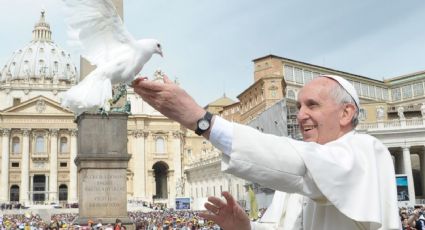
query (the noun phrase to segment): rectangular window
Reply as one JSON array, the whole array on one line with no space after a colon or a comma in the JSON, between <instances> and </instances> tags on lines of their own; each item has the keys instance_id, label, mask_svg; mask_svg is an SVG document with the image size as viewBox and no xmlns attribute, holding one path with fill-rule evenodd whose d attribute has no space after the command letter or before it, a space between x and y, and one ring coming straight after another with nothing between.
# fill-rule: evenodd
<instances>
[{"instance_id":1,"label":"rectangular window","mask_svg":"<svg viewBox=\"0 0 425 230\"><path fill-rule=\"evenodd\" d=\"M295 68L294 75L295 73L295 82L301 84L303 83L303 74L302 69L298 68Z\"/></svg>"},{"instance_id":2,"label":"rectangular window","mask_svg":"<svg viewBox=\"0 0 425 230\"><path fill-rule=\"evenodd\" d=\"M304 70L304 82L307 83L313 79L313 76L311 71Z\"/></svg>"},{"instance_id":3,"label":"rectangular window","mask_svg":"<svg viewBox=\"0 0 425 230\"><path fill-rule=\"evenodd\" d=\"M369 86L369 93L370 97L375 98L376 98L375 90L375 86Z\"/></svg>"},{"instance_id":4,"label":"rectangular window","mask_svg":"<svg viewBox=\"0 0 425 230\"><path fill-rule=\"evenodd\" d=\"M396 88L392 89L392 100L395 101L399 101L401 98L401 89L399 88Z\"/></svg>"},{"instance_id":5,"label":"rectangular window","mask_svg":"<svg viewBox=\"0 0 425 230\"><path fill-rule=\"evenodd\" d=\"M19 162L12 162L11 165L11 167L15 168L19 168Z\"/></svg>"},{"instance_id":6,"label":"rectangular window","mask_svg":"<svg viewBox=\"0 0 425 230\"><path fill-rule=\"evenodd\" d=\"M417 96L422 96L424 93L423 84L421 83L416 83L418 84L414 84L413 87L414 94L415 98Z\"/></svg>"},{"instance_id":7,"label":"rectangular window","mask_svg":"<svg viewBox=\"0 0 425 230\"><path fill-rule=\"evenodd\" d=\"M362 83L361 85L362 91L361 90L361 95L368 97L369 97L368 85Z\"/></svg>"},{"instance_id":8,"label":"rectangular window","mask_svg":"<svg viewBox=\"0 0 425 230\"><path fill-rule=\"evenodd\" d=\"M384 88L382 94L382 99L385 100L389 100L389 96L388 89Z\"/></svg>"},{"instance_id":9,"label":"rectangular window","mask_svg":"<svg viewBox=\"0 0 425 230\"><path fill-rule=\"evenodd\" d=\"M317 72L313 72L313 78L317 78L319 76L323 74Z\"/></svg>"},{"instance_id":10,"label":"rectangular window","mask_svg":"<svg viewBox=\"0 0 425 230\"><path fill-rule=\"evenodd\" d=\"M67 167L67 162L60 162L60 167Z\"/></svg>"},{"instance_id":11,"label":"rectangular window","mask_svg":"<svg viewBox=\"0 0 425 230\"><path fill-rule=\"evenodd\" d=\"M383 99L382 92L382 88L378 87L376 87L376 98L379 99Z\"/></svg>"},{"instance_id":12,"label":"rectangular window","mask_svg":"<svg viewBox=\"0 0 425 230\"><path fill-rule=\"evenodd\" d=\"M292 66L285 65L284 68L285 72L284 70L285 76L284 75L285 79L285 80L290 81L294 81L294 77L293 68Z\"/></svg>"},{"instance_id":13,"label":"rectangular window","mask_svg":"<svg viewBox=\"0 0 425 230\"><path fill-rule=\"evenodd\" d=\"M361 90L360 83L358 82L353 82L354 87L358 94L361 95Z\"/></svg>"},{"instance_id":14,"label":"rectangular window","mask_svg":"<svg viewBox=\"0 0 425 230\"><path fill-rule=\"evenodd\" d=\"M413 98L412 97L412 89L411 85L407 85L402 87L402 91L403 99Z\"/></svg>"},{"instance_id":15,"label":"rectangular window","mask_svg":"<svg viewBox=\"0 0 425 230\"><path fill-rule=\"evenodd\" d=\"M19 105L21 102L21 98L13 98L13 106Z\"/></svg>"}]
</instances>

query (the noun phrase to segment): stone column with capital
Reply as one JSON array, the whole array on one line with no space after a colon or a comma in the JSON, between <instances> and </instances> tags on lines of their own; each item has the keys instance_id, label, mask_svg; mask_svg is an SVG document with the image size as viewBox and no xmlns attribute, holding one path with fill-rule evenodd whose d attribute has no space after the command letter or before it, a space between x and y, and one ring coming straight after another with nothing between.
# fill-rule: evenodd
<instances>
[{"instance_id":1,"label":"stone column with capital","mask_svg":"<svg viewBox=\"0 0 425 230\"><path fill-rule=\"evenodd\" d=\"M133 153L132 155L134 175L133 183L134 197L146 199L146 177L145 173L146 169L145 164L146 164L145 151L145 135L147 133L140 130L134 130L133 133L133 147L132 145Z\"/></svg>"},{"instance_id":2,"label":"stone column with capital","mask_svg":"<svg viewBox=\"0 0 425 230\"><path fill-rule=\"evenodd\" d=\"M50 182L49 186L50 190L49 198L50 202L53 202L58 203L58 187L57 183L58 171L58 133L59 129L50 129Z\"/></svg>"},{"instance_id":3,"label":"stone column with capital","mask_svg":"<svg viewBox=\"0 0 425 230\"><path fill-rule=\"evenodd\" d=\"M175 196L183 196L182 192L182 188L179 188L178 194L177 192L177 186L181 183L183 175L182 174L182 155L181 136L181 132L179 131L173 131L172 133L173 137L172 141L173 151L173 157L174 177L174 183L176 186L176 190L174 191L173 191Z\"/></svg>"},{"instance_id":4,"label":"stone column with capital","mask_svg":"<svg viewBox=\"0 0 425 230\"><path fill-rule=\"evenodd\" d=\"M409 201L410 200L411 205L415 204L416 200L415 199L415 194L413 176L411 163L410 148L409 146L404 146L403 148L402 146L403 154L403 174L406 174L408 179Z\"/></svg>"},{"instance_id":5,"label":"stone column with capital","mask_svg":"<svg viewBox=\"0 0 425 230\"><path fill-rule=\"evenodd\" d=\"M0 202L8 202L9 200L9 147L10 129L6 128L2 130L2 154L1 171L1 175L0 194Z\"/></svg>"},{"instance_id":6,"label":"stone column with capital","mask_svg":"<svg viewBox=\"0 0 425 230\"><path fill-rule=\"evenodd\" d=\"M23 137L22 142L22 159L21 166L22 170L21 175L21 179L20 198L20 202L24 205L26 205L29 201L29 158L30 160L29 151L29 139L30 129L23 129L22 132Z\"/></svg>"},{"instance_id":7,"label":"stone column with capital","mask_svg":"<svg viewBox=\"0 0 425 230\"><path fill-rule=\"evenodd\" d=\"M71 203L76 203L78 202L77 193L77 167L74 161L77 155L77 129L71 129L70 132L71 132L70 149L70 172L69 176L70 180L70 187L69 191L70 197L69 195L68 202Z\"/></svg>"}]
</instances>

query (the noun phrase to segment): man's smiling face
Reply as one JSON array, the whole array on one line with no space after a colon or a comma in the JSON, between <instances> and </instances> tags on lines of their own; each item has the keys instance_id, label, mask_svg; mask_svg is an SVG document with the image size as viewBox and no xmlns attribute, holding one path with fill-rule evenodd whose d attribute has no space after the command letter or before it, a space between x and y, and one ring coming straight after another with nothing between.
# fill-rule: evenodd
<instances>
[{"instance_id":1,"label":"man's smiling face","mask_svg":"<svg viewBox=\"0 0 425 230\"><path fill-rule=\"evenodd\" d=\"M334 140L341 136L341 129L340 122L343 112L344 105L338 104L331 95L331 91L337 86L337 82L328 78L322 77L313 80L304 86L299 93L297 105L299 111L298 112L297 118L304 141L313 142L324 144Z\"/></svg>"}]
</instances>

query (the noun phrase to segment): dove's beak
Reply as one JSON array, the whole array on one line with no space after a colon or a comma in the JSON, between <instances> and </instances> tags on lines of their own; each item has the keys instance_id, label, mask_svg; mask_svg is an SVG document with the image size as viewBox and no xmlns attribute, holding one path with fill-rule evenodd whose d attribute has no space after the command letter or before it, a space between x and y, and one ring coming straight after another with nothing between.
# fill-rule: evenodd
<instances>
[{"instance_id":1,"label":"dove's beak","mask_svg":"<svg viewBox=\"0 0 425 230\"><path fill-rule=\"evenodd\" d=\"M159 54L163 59L163 52L161 51L160 50Z\"/></svg>"}]
</instances>

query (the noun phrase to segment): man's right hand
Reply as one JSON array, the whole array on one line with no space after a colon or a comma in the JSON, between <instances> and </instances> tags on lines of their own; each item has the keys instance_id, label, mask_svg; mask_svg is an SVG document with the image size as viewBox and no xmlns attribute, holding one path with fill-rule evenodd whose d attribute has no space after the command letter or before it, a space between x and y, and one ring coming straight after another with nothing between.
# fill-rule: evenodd
<instances>
[{"instance_id":1,"label":"man's right hand","mask_svg":"<svg viewBox=\"0 0 425 230\"><path fill-rule=\"evenodd\" d=\"M149 80L146 78L139 78L133 81L132 85L136 93L138 94L150 105L165 116L180 123L188 129L195 130L197 126L197 121L204 116L205 110L195 102L195 100L185 91L173 82L166 76L164 76L164 83Z\"/></svg>"},{"instance_id":2,"label":"man's right hand","mask_svg":"<svg viewBox=\"0 0 425 230\"><path fill-rule=\"evenodd\" d=\"M208 198L209 203L205 203L205 207L209 212L199 214L199 216L205 219L212 220L225 230L232 230L236 229L241 230L249 230L251 229L249 217L241 207L237 203L229 192L222 192L222 195L225 197L226 201L225 203L222 199L212 196Z\"/></svg>"}]
</instances>

